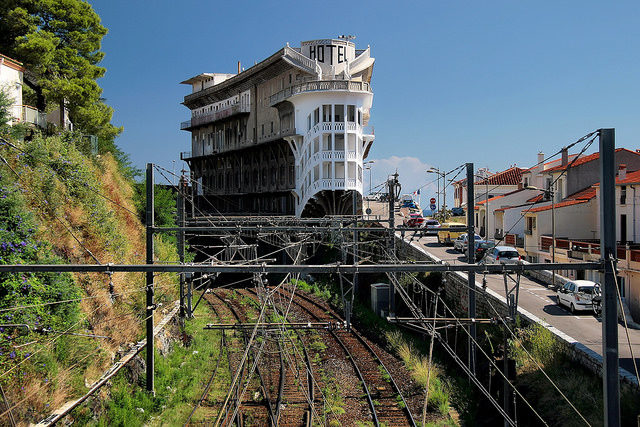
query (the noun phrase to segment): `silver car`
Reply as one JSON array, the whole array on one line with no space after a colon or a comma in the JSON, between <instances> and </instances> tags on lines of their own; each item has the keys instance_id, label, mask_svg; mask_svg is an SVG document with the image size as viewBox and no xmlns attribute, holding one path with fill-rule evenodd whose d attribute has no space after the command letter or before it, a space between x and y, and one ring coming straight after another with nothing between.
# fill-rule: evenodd
<instances>
[{"instance_id":1,"label":"silver car","mask_svg":"<svg viewBox=\"0 0 640 427\"><path fill-rule=\"evenodd\" d=\"M596 283L588 280L575 280L566 283L557 290L557 303L568 307L572 314L579 310L593 310L593 302L592 300L596 286L600 286Z\"/></svg>"},{"instance_id":2,"label":"silver car","mask_svg":"<svg viewBox=\"0 0 640 427\"><path fill-rule=\"evenodd\" d=\"M460 235L454 242L454 250L458 251L459 252L465 252L467 248L468 233L467 233ZM475 235L474 239L477 241L482 240L482 237L476 234Z\"/></svg>"},{"instance_id":3,"label":"silver car","mask_svg":"<svg viewBox=\"0 0 640 427\"><path fill-rule=\"evenodd\" d=\"M516 248L511 247L507 246L497 246L486 254L484 262L490 264L514 264L521 260L521 257L519 253Z\"/></svg>"}]
</instances>

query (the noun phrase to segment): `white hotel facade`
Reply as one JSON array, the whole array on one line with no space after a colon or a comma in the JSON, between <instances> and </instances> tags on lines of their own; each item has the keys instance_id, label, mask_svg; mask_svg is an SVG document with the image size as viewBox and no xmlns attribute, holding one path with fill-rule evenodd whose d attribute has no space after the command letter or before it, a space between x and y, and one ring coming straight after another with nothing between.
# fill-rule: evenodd
<instances>
[{"instance_id":1,"label":"white hotel facade","mask_svg":"<svg viewBox=\"0 0 640 427\"><path fill-rule=\"evenodd\" d=\"M367 156L374 139L373 129L368 124L373 95L370 84L374 61L369 48L358 51L350 40L340 38L302 42L300 48L286 46L268 58L243 71L238 63L238 74L201 74L183 82L192 86L192 93L186 96L183 103L191 110L191 119L181 124L181 129L190 131L192 136L192 150L180 156L189 163L193 179L198 183L199 207L205 211L209 205L215 211L231 213L274 214L294 214L298 216L319 216L352 213L354 199L360 210L363 191L363 161Z\"/></svg>"}]
</instances>

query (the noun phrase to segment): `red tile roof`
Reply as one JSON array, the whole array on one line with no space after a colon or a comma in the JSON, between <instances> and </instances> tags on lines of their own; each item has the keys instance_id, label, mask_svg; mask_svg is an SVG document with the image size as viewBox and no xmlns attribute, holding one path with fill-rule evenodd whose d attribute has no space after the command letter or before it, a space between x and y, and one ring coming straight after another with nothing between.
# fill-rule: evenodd
<instances>
[{"instance_id":1,"label":"red tile roof","mask_svg":"<svg viewBox=\"0 0 640 427\"><path fill-rule=\"evenodd\" d=\"M584 156L579 157L576 161L570 161L568 164L563 166L561 165L550 168L543 172L552 172L564 170L570 165L574 167L599 159L599 153L597 152L592 154ZM623 148L619 148L614 151L617 153L622 151L626 151L633 154L640 156L640 153Z\"/></svg>"},{"instance_id":2,"label":"red tile roof","mask_svg":"<svg viewBox=\"0 0 640 427\"><path fill-rule=\"evenodd\" d=\"M623 185L625 184L640 183L640 169L639 171L629 172L626 173L626 175L625 179L620 180L618 176L616 179L616 184Z\"/></svg>"},{"instance_id":3,"label":"red tile roof","mask_svg":"<svg viewBox=\"0 0 640 427\"><path fill-rule=\"evenodd\" d=\"M527 200L527 202L531 203L535 203L539 202L543 200L544 194L541 193Z\"/></svg>"},{"instance_id":4,"label":"red tile roof","mask_svg":"<svg viewBox=\"0 0 640 427\"><path fill-rule=\"evenodd\" d=\"M568 200L558 203L556 203L555 206L556 209L559 208L588 202L590 200ZM547 205L549 206L544 206L536 208L533 208L527 211L529 213L534 213L553 209L551 205Z\"/></svg>"},{"instance_id":5,"label":"red tile roof","mask_svg":"<svg viewBox=\"0 0 640 427\"><path fill-rule=\"evenodd\" d=\"M485 179L480 180L474 183L477 185L517 185L521 182L523 169L517 167L513 167L506 170L495 174Z\"/></svg>"},{"instance_id":6,"label":"red tile roof","mask_svg":"<svg viewBox=\"0 0 640 427\"><path fill-rule=\"evenodd\" d=\"M555 208L559 208L578 204L585 203L591 200L596 197L596 189L594 185L573 194L569 196L562 201L555 204ZM549 210L551 210L554 206L550 205L543 206L530 209L526 212L530 213L534 213Z\"/></svg>"},{"instance_id":7,"label":"red tile roof","mask_svg":"<svg viewBox=\"0 0 640 427\"><path fill-rule=\"evenodd\" d=\"M490 202L494 200L502 198L506 196L520 192L526 190L524 189L519 189L500 195L494 196L488 199L489 203ZM485 204L487 201L487 199L485 199L478 202L477 205Z\"/></svg>"},{"instance_id":8,"label":"red tile roof","mask_svg":"<svg viewBox=\"0 0 640 427\"><path fill-rule=\"evenodd\" d=\"M517 185L521 182L523 169L514 166L504 171L495 173L487 178L489 179L481 179L473 183L476 185L485 185L485 181L489 180L488 181L488 185ZM466 182L466 177L457 181L453 182L453 185L464 185Z\"/></svg>"}]
</instances>

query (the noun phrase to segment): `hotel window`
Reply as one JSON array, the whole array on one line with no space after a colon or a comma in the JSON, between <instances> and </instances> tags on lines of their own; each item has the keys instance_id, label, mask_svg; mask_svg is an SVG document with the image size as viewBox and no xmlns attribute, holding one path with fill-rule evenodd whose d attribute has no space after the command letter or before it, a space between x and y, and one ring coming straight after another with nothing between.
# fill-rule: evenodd
<instances>
[{"instance_id":1,"label":"hotel window","mask_svg":"<svg viewBox=\"0 0 640 427\"><path fill-rule=\"evenodd\" d=\"M293 83L292 82L292 75L290 72L289 77L289 84Z\"/></svg>"},{"instance_id":2,"label":"hotel window","mask_svg":"<svg viewBox=\"0 0 640 427\"><path fill-rule=\"evenodd\" d=\"M345 177L345 166L344 162L336 162L335 165L335 177L338 179L344 179Z\"/></svg>"},{"instance_id":3,"label":"hotel window","mask_svg":"<svg viewBox=\"0 0 640 427\"><path fill-rule=\"evenodd\" d=\"M328 133L324 133L322 137L323 139L323 151L331 151L332 149L332 134Z\"/></svg>"},{"instance_id":4,"label":"hotel window","mask_svg":"<svg viewBox=\"0 0 640 427\"><path fill-rule=\"evenodd\" d=\"M347 121L350 122L355 122L355 105L348 105L347 108Z\"/></svg>"},{"instance_id":5,"label":"hotel window","mask_svg":"<svg viewBox=\"0 0 640 427\"><path fill-rule=\"evenodd\" d=\"M261 134L263 137L265 133L264 130L264 124L262 124L261 127Z\"/></svg>"},{"instance_id":6,"label":"hotel window","mask_svg":"<svg viewBox=\"0 0 640 427\"><path fill-rule=\"evenodd\" d=\"M320 111L319 108L316 108L314 111L314 118L313 122L314 126L318 124L319 120Z\"/></svg>"},{"instance_id":7,"label":"hotel window","mask_svg":"<svg viewBox=\"0 0 640 427\"><path fill-rule=\"evenodd\" d=\"M335 150L338 151L344 151L345 146L344 135L345 134L335 134Z\"/></svg>"},{"instance_id":8,"label":"hotel window","mask_svg":"<svg viewBox=\"0 0 640 427\"><path fill-rule=\"evenodd\" d=\"M308 132L311 128L311 114L309 114L307 118Z\"/></svg>"},{"instance_id":9,"label":"hotel window","mask_svg":"<svg viewBox=\"0 0 640 427\"><path fill-rule=\"evenodd\" d=\"M319 170L320 166L319 165L315 165L313 175L314 181L318 181L319 179Z\"/></svg>"},{"instance_id":10,"label":"hotel window","mask_svg":"<svg viewBox=\"0 0 640 427\"><path fill-rule=\"evenodd\" d=\"M359 164L358 166L358 179L361 183L362 181L362 176L363 170L361 166Z\"/></svg>"},{"instance_id":11,"label":"hotel window","mask_svg":"<svg viewBox=\"0 0 640 427\"><path fill-rule=\"evenodd\" d=\"M314 153L318 153L319 151L320 144L319 139L319 137L316 137L314 140Z\"/></svg>"},{"instance_id":12,"label":"hotel window","mask_svg":"<svg viewBox=\"0 0 640 427\"><path fill-rule=\"evenodd\" d=\"M330 162L323 162L323 169L322 178L325 179L331 179L332 177L332 163Z\"/></svg>"},{"instance_id":13,"label":"hotel window","mask_svg":"<svg viewBox=\"0 0 640 427\"><path fill-rule=\"evenodd\" d=\"M621 205L625 205L626 203L626 186L621 186L620 189L620 203Z\"/></svg>"},{"instance_id":14,"label":"hotel window","mask_svg":"<svg viewBox=\"0 0 640 427\"><path fill-rule=\"evenodd\" d=\"M353 152L357 151L356 150L356 135L353 133L348 133L347 136L348 140L347 141L347 150Z\"/></svg>"},{"instance_id":15,"label":"hotel window","mask_svg":"<svg viewBox=\"0 0 640 427\"><path fill-rule=\"evenodd\" d=\"M275 133L274 132L274 123L275 122L271 121L270 126L271 130L271 134Z\"/></svg>"},{"instance_id":16,"label":"hotel window","mask_svg":"<svg viewBox=\"0 0 640 427\"><path fill-rule=\"evenodd\" d=\"M344 120L344 105L335 105L334 108L335 111L334 116L334 121L337 122L343 122Z\"/></svg>"},{"instance_id":17,"label":"hotel window","mask_svg":"<svg viewBox=\"0 0 640 427\"><path fill-rule=\"evenodd\" d=\"M351 179L355 179L356 177L356 163L354 162L348 162L348 178Z\"/></svg>"},{"instance_id":18,"label":"hotel window","mask_svg":"<svg viewBox=\"0 0 640 427\"><path fill-rule=\"evenodd\" d=\"M362 125L362 113L360 109L358 109L357 112L358 120L358 124Z\"/></svg>"},{"instance_id":19,"label":"hotel window","mask_svg":"<svg viewBox=\"0 0 640 427\"><path fill-rule=\"evenodd\" d=\"M331 105L323 105L323 122L331 122Z\"/></svg>"}]
</instances>

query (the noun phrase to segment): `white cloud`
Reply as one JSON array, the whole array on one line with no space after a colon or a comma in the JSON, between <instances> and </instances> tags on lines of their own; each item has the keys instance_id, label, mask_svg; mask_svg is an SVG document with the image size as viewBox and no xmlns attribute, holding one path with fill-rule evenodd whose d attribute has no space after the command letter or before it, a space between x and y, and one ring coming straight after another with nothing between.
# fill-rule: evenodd
<instances>
[{"instance_id":1,"label":"white cloud","mask_svg":"<svg viewBox=\"0 0 640 427\"><path fill-rule=\"evenodd\" d=\"M372 186L375 190L375 186L387 181L388 176L397 171L399 180L402 186L402 194L410 194L420 188L423 207L427 207L428 199L432 197L436 198L436 191L435 174L427 174L426 170L432 166L415 157L406 157L390 156L392 157L381 159L372 159L374 162L372 166ZM365 192L368 192L368 187L369 171L365 175ZM384 188L383 192L387 190L384 185L379 188Z\"/></svg>"}]
</instances>

